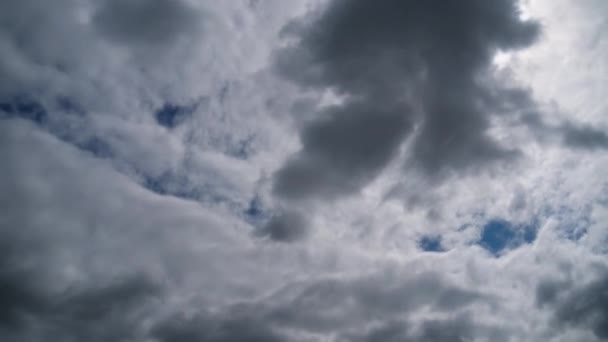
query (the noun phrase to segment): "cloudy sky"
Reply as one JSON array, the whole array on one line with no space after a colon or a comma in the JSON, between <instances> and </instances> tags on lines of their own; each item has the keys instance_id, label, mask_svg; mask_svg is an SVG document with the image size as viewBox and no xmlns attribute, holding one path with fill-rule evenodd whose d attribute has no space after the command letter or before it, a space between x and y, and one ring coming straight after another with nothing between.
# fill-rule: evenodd
<instances>
[{"instance_id":1,"label":"cloudy sky","mask_svg":"<svg viewBox=\"0 0 608 342\"><path fill-rule=\"evenodd\" d=\"M600 0L0 0L0 340L9 342L84 341L182 342L291 341L429 342L608 341L608 35L608 2Z\"/></svg>"}]
</instances>

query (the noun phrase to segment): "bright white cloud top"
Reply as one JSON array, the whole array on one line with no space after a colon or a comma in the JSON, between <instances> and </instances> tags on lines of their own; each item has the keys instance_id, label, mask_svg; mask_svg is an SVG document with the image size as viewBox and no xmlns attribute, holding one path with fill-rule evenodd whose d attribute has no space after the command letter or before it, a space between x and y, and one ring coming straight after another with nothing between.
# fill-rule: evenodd
<instances>
[{"instance_id":1,"label":"bright white cloud top","mask_svg":"<svg viewBox=\"0 0 608 342\"><path fill-rule=\"evenodd\" d=\"M0 5L0 257L0 341L118 341L175 342L280 341L550 341L608 341L608 87L608 4L601 0L385 1L345 0L54 0L4 0Z\"/></svg>"}]
</instances>

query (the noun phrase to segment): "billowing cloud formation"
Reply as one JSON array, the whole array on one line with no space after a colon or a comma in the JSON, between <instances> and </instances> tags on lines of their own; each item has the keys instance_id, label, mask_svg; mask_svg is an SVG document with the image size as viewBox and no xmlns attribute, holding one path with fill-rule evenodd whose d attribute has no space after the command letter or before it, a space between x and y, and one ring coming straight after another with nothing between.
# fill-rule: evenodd
<instances>
[{"instance_id":1,"label":"billowing cloud formation","mask_svg":"<svg viewBox=\"0 0 608 342\"><path fill-rule=\"evenodd\" d=\"M396 154L400 146L409 135L415 135L409 163L431 175L451 170L467 170L492 161L508 159L518 155L516 150L499 144L488 135L490 115L497 113L504 101L510 101L513 93L492 82L491 64L494 53L528 46L538 37L539 27L535 22L524 22L519 18L516 1L506 0L492 2L472 0L468 1L355 1L341 0L332 2L321 15L313 14L287 29L299 39L296 46L289 48L279 56L279 70L288 78L305 87L333 90L344 98L342 103L321 111L318 118L304 127L301 134L303 148L276 174L275 191L280 198L295 199L315 197L329 198L357 192L378 174Z\"/></svg>"}]
</instances>

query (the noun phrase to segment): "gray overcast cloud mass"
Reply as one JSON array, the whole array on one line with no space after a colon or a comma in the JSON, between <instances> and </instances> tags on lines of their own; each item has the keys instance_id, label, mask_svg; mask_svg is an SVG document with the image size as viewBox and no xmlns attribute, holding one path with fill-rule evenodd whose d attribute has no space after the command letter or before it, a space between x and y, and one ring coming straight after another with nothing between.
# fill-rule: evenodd
<instances>
[{"instance_id":1,"label":"gray overcast cloud mass","mask_svg":"<svg viewBox=\"0 0 608 342\"><path fill-rule=\"evenodd\" d=\"M292 29L301 37L298 45L284 52L279 58L279 69L289 78L305 86L329 88L344 96L345 102L321 113L320 118L303 129L302 136L303 149L277 174L275 189L278 195L290 198L317 196L326 197L355 192L365 185L389 162L412 129L413 124L417 126L410 163L432 175L449 169L466 170L491 161L515 157L517 152L499 144L487 135L490 116L497 113L496 105L509 100L510 92L501 90L499 84L492 83L490 69L494 52L526 47L538 37L539 25L534 22L522 22L518 16L517 4L513 1L355 1L333 1L319 18L314 17Z\"/></svg>"},{"instance_id":2,"label":"gray overcast cloud mass","mask_svg":"<svg viewBox=\"0 0 608 342\"><path fill-rule=\"evenodd\" d=\"M371 1L333 1L325 11L293 23L289 33L299 37L297 45L282 51L278 58L278 69L286 77L305 87L330 89L344 97L343 103L322 110L317 119L303 127L301 134L302 150L288 160L285 166L277 172L274 189L279 199L300 200L319 198L332 199L357 192L375 178L396 155L407 137L413 134L412 150L406 164L434 177L453 171L468 171L496 161L510 161L519 155L518 147L502 146L488 135L490 118L509 102L513 114L519 110L513 107L513 89L504 89L492 80L492 58L497 51L506 51L530 45L538 36L540 29L538 23L520 20L516 1Z\"/></svg>"},{"instance_id":3,"label":"gray overcast cloud mass","mask_svg":"<svg viewBox=\"0 0 608 342\"><path fill-rule=\"evenodd\" d=\"M0 338L2 342L74 341L193 342L265 341L276 342L495 341L608 342L608 247L608 123L604 73L608 52L604 3L600 0L262 0L2 0L0 6Z\"/></svg>"}]
</instances>

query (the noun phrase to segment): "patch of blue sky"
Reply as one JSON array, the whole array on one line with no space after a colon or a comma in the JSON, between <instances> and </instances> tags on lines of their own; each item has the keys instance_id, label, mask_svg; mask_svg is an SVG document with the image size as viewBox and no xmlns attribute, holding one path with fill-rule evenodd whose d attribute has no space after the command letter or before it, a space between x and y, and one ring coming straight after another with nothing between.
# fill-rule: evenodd
<instances>
[{"instance_id":1,"label":"patch of blue sky","mask_svg":"<svg viewBox=\"0 0 608 342\"><path fill-rule=\"evenodd\" d=\"M538 229L538 224L536 221L530 224L514 224L506 220L500 219L494 219L487 222L482 228L480 240L476 243L495 256L500 256L509 251L517 248L525 244L533 243L536 238Z\"/></svg>"},{"instance_id":2,"label":"patch of blue sky","mask_svg":"<svg viewBox=\"0 0 608 342\"><path fill-rule=\"evenodd\" d=\"M247 206L243 211L242 214L244 216L244 220L255 226L255 225L259 225L265 222L270 218L271 214L269 211L264 208L262 201L259 196L255 195L249 202Z\"/></svg>"},{"instance_id":3,"label":"patch of blue sky","mask_svg":"<svg viewBox=\"0 0 608 342\"><path fill-rule=\"evenodd\" d=\"M49 123L49 112L42 103L26 95L19 95L0 101L0 118L17 118L33 122L35 124L61 140L72 145L81 150L92 154L97 157L104 158L108 158L112 156L112 150L109 144L99 137L94 136L88 137L78 136L65 127L56 127ZM56 99L55 105L60 111L73 113L84 114L84 110L75 102L66 97L61 97Z\"/></svg>"},{"instance_id":4,"label":"patch of blue sky","mask_svg":"<svg viewBox=\"0 0 608 342\"><path fill-rule=\"evenodd\" d=\"M41 124L47 120L48 116L48 112L41 103L25 95L19 95L11 98L0 100L0 118L19 118L31 121L37 124Z\"/></svg>"},{"instance_id":5,"label":"patch of blue sky","mask_svg":"<svg viewBox=\"0 0 608 342\"><path fill-rule=\"evenodd\" d=\"M442 244L442 240L441 236L423 236L418 242L418 247L419 245L420 249L426 252L443 252L446 250L445 249Z\"/></svg>"},{"instance_id":6,"label":"patch of blue sky","mask_svg":"<svg viewBox=\"0 0 608 342\"><path fill-rule=\"evenodd\" d=\"M164 127L171 129L176 127L183 122L189 117L191 116L198 106L198 104L188 105L182 105L169 103L165 103L163 106L155 111L155 118L158 124Z\"/></svg>"}]
</instances>

